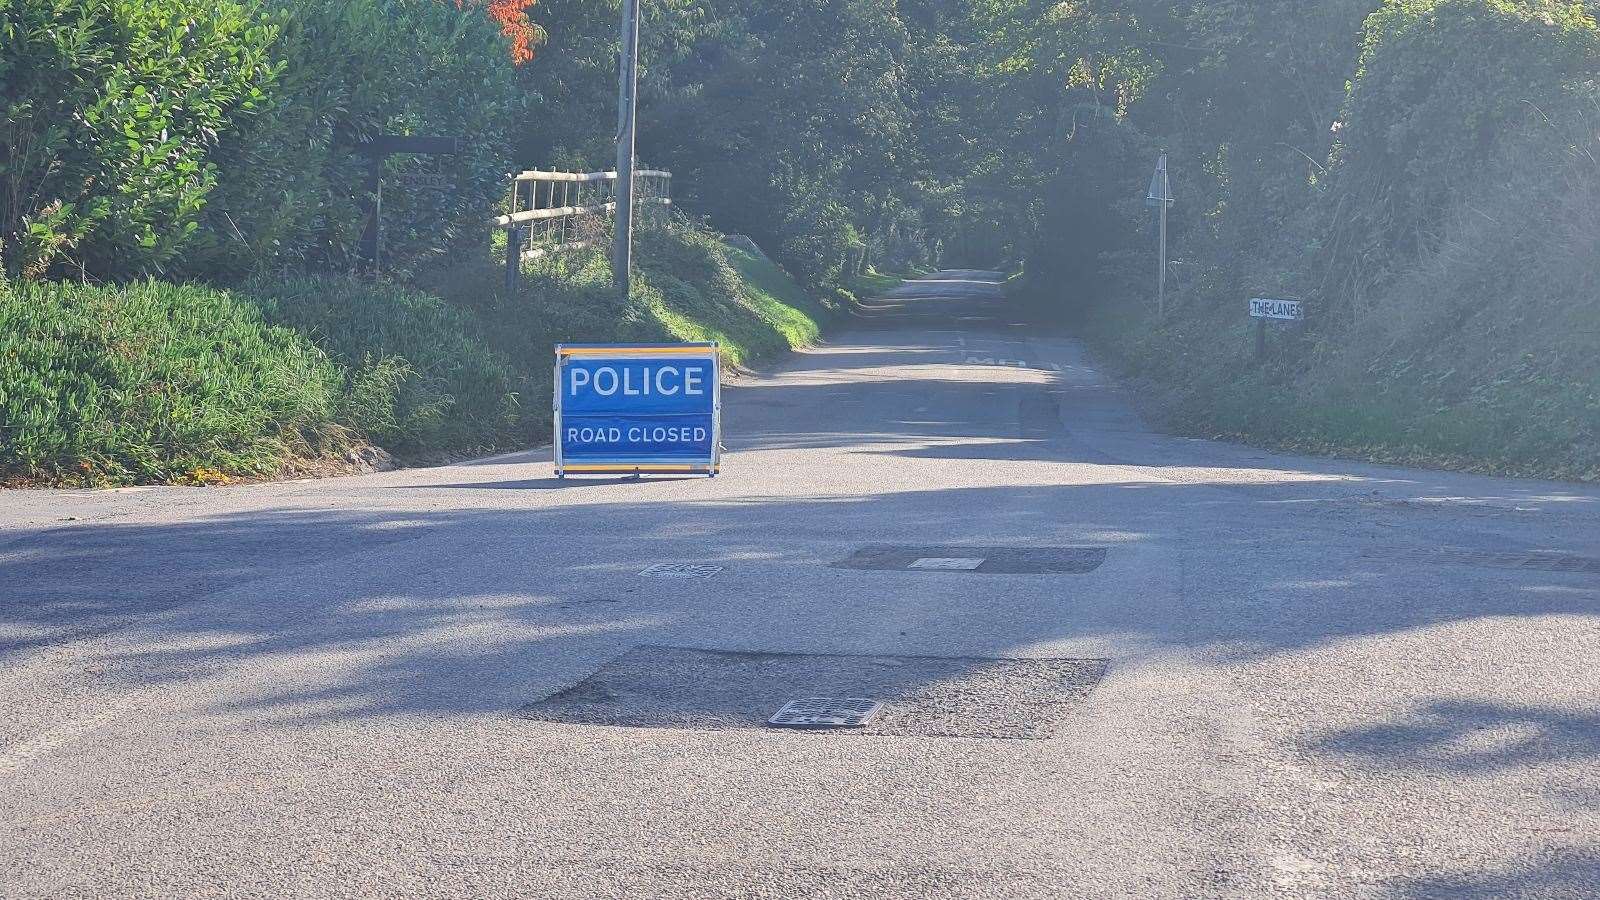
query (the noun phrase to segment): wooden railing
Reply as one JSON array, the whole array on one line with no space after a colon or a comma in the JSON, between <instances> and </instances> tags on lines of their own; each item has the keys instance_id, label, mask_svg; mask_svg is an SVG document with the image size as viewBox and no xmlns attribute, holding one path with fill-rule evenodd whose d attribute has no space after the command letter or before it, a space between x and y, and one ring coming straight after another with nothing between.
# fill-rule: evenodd
<instances>
[{"instance_id":1,"label":"wooden railing","mask_svg":"<svg viewBox=\"0 0 1600 900\"><path fill-rule=\"evenodd\" d=\"M606 219L614 214L617 172L576 173L532 170L513 175L508 213L493 220L494 226L508 231L507 266L551 253L590 247L606 238ZM670 207L671 172L656 170L639 170L635 172L636 221L648 221L652 213Z\"/></svg>"}]
</instances>

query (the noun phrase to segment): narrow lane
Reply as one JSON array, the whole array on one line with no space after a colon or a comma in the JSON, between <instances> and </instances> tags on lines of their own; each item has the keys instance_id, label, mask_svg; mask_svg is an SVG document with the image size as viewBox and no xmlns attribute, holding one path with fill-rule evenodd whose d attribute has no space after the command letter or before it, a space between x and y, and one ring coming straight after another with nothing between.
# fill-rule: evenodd
<instances>
[{"instance_id":1,"label":"narrow lane","mask_svg":"<svg viewBox=\"0 0 1600 900\"><path fill-rule=\"evenodd\" d=\"M1304 458L1151 431L1076 341L1012 321L995 273L956 271L920 279L865 307L861 321L822 346L727 389L727 473L719 479L553 480L547 451L359 478L214 490L6 493L0 515L0 888L4 896L267 894L625 896L1333 896L1600 891L1600 627L1600 491ZM908 699L879 735L815 735L764 731L750 711L806 686L904 691ZM721 566L707 579L642 579L657 562ZM977 570L912 568L932 559Z\"/></svg>"}]
</instances>

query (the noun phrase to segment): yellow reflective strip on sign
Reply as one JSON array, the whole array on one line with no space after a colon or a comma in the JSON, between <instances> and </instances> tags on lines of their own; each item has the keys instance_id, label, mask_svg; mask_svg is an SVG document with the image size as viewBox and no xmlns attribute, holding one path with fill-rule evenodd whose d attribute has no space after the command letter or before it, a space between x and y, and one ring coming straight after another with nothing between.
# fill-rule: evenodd
<instances>
[{"instance_id":1,"label":"yellow reflective strip on sign","mask_svg":"<svg viewBox=\"0 0 1600 900\"><path fill-rule=\"evenodd\" d=\"M628 358L648 356L670 356L689 355L709 358L718 354L714 348L694 348L684 347L682 348L644 348L612 349L564 348L558 351L560 356L579 357Z\"/></svg>"},{"instance_id":2,"label":"yellow reflective strip on sign","mask_svg":"<svg viewBox=\"0 0 1600 900\"><path fill-rule=\"evenodd\" d=\"M683 472L716 471L716 469L701 465L681 465L659 464L627 465L603 464L568 464L561 467L564 472Z\"/></svg>"}]
</instances>

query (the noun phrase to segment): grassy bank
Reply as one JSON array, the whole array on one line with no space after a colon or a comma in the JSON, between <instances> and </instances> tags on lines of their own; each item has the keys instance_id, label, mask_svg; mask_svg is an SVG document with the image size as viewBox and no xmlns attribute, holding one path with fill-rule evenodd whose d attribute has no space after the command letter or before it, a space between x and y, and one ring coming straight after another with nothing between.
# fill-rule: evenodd
<instances>
[{"instance_id":1,"label":"grassy bank","mask_svg":"<svg viewBox=\"0 0 1600 900\"><path fill-rule=\"evenodd\" d=\"M1221 320L1148 330L1150 323L1138 317L1114 315L1097 319L1089 328L1090 339L1124 376L1133 379L1162 426L1177 433L1245 442L1292 451L1489 474L1600 482L1600 379L1592 355L1569 355L1551 347L1504 354L1482 368L1471 368L1466 340L1444 332L1424 344L1348 345L1330 352L1322 335L1273 327L1265 360L1254 359L1252 327ZM1373 357L1369 366L1353 372L1341 357L1359 353Z\"/></svg>"},{"instance_id":2,"label":"grassy bank","mask_svg":"<svg viewBox=\"0 0 1600 900\"><path fill-rule=\"evenodd\" d=\"M1431 0L1388 4L1366 19L1351 77L1346 81L1324 159L1299 153L1286 121L1244 122L1265 146L1251 153L1235 134L1172 142L1184 200L1173 208L1169 243L1175 264L1164 316L1157 316L1152 282L1156 242L1150 210L1130 201L1109 201L1127 238L1050 275L1055 249L1033 261L1035 291L1066 310L1126 372L1142 379L1168 425L1188 433L1231 437L1284 448L1493 473L1600 481L1600 92L1592 79L1600 60L1600 25L1580 5ZM1309 315L1302 327L1272 326L1264 359L1255 359L1247 301L1254 296L1300 299ZM1145 183L1144 160L1123 153L1124 182L1109 195L1135 199Z\"/></svg>"},{"instance_id":3,"label":"grassy bank","mask_svg":"<svg viewBox=\"0 0 1600 900\"><path fill-rule=\"evenodd\" d=\"M205 482L229 476L262 476L277 473L292 460L325 456L348 437L338 423L347 410L341 370L304 335L268 324L247 297L206 288L145 282L110 289L62 282L9 285L0 280L0 478L66 483Z\"/></svg>"},{"instance_id":4,"label":"grassy bank","mask_svg":"<svg viewBox=\"0 0 1600 900\"><path fill-rule=\"evenodd\" d=\"M440 269L408 286L366 283L342 276L259 276L234 291L151 282L106 287L35 283L0 288L0 480L66 484L188 483L270 477L338 456L357 443L380 445L408 463L531 445L549 437L552 345L560 342L719 340L731 364L748 366L816 340L834 310L814 300L773 263L731 248L703 229L674 224L642 235L635 289L626 302L613 291L608 263L598 254L564 256L528 266L517 290L506 290L501 268L484 259Z\"/></svg>"}]
</instances>

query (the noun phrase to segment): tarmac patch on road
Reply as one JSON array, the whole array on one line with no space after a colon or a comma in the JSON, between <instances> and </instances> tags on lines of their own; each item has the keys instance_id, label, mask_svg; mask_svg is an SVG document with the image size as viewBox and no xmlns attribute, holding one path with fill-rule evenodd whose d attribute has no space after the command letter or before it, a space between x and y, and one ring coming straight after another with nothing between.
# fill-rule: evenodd
<instances>
[{"instance_id":1,"label":"tarmac patch on road","mask_svg":"<svg viewBox=\"0 0 1600 900\"><path fill-rule=\"evenodd\" d=\"M1600 576L1600 559L1558 552L1536 551L1525 552L1505 551L1483 551L1455 548L1440 548L1427 550L1397 551L1387 555L1400 560L1428 563L1466 565L1545 572L1595 574Z\"/></svg>"},{"instance_id":2,"label":"tarmac patch on road","mask_svg":"<svg viewBox=\"0 0 1600 900\"><path fill-rule=\"evenodd\" d=\"M1045 739L1055 735L1103 677L1108 666L1104 659L1005 659L769 653L641 646L611 662L577 685L523 708L527 719L566 724L699 730L767 729L774 713L796 697L860 697L882 702L882 709L864 727L820 733L892 736L1013 739Z\"/></svg>"},{"instance_id":3,"label":"tarmac patch on road","mask_svg":"<svg viewBox=\"0 0 1600 900\"><path fill-rule=\"evenodd\" d=\"M1103 547L951 547L947 546L915 547L869 545L858 550L848 558L833 564L833 568L891 571L920 571L971 574L1087 574L1099 568L1106 561L1108 550Z\"/></svg>"}]
</instances>

